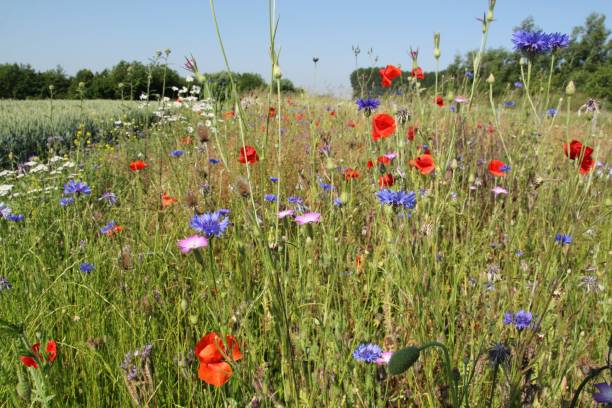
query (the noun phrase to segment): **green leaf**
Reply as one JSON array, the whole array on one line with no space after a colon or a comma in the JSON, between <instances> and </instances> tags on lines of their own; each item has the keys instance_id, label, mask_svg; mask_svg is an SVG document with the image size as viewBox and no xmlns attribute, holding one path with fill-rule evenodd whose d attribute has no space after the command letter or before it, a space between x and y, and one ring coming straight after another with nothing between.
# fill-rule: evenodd
<instances>
[{"instance_id":1,"label":"green leaf","mask_svg":"<svg viewBox=\"0 0 612 408\"><path fill-rule=\"evenodd\" d=\"M390 374L395 375L401 374L409 368L419 359L420 355L420 349L416 347L407 347L396 352L392 355L389 364L389 370Z\"/></svg>"}]
</instances>

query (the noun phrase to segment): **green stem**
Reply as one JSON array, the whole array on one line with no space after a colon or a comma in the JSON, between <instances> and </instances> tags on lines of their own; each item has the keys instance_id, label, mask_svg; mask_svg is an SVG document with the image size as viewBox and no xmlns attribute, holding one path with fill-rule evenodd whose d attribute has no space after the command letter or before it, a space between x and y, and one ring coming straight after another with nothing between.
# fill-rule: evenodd
<instances>
[{"instance_id":1,"label":"green stem","mask_svg":"<svg viewBox=\"0 0 612 408\"><path fill-rule=\"evenodd\" d=\"M551 57L550 69L549 70L549 75L547 83L546 97L545 100L544 109L548 109L549 97L552 78L552 76L554 68L555 57L554 52Z\"/></svg>"},{"instance_id":2,"label":"green stem","mask_svg":"<svg viewBox=\"0 0 612 408\"><path fill-rule=\"evenodd\" d=\"M493 400L497 382L497 376L499 368L499 364L495 364L494 367L493 376L490 394L488 400L487 406L491 408L493 405Z\"/></svg>"},{"instance_id":3,"label":"green stem","mask_svg":"<svg viewBox=\"0 0 612 408\"><path fill-rule=\"evenodd\" d=\"M531 61L528 61L528 67L527 78L525 81L524 70L522 64L521 67L521 77L524 84L525 92L527 98L533 111L535 116L538 123L540 122L540 119L534 104L531 97L529 88L530 88L531 69L532 69Z\"/></svg>"},{"instance_id":4,"label":"green stem","mask_svg":"<svg viewBox=\"0 0 612 408\"><path fill-rule=\"evenodd\" d=\"M420 347L419 351L423 351L429 348L438 347L443 351L445 371L451 388L451 396L453 403L453 407L459 408L458 389L457 382L453 376L452 371L452 367L451 363L450 356L448 349L445 345L441 343L436 341L432 341Z\"/></svg>"}]
</instances>

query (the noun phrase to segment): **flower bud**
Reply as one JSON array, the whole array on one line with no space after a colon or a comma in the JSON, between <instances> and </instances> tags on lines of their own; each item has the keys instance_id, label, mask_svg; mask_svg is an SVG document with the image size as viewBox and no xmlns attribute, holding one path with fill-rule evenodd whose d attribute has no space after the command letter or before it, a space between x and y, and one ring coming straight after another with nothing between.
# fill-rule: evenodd
<instances>
[{"instance_id":1,"label":"flower bud","mask_svg":"<svg viewBox=\"0 0 612 408\"><path fill-rule=\"evenodd\" d=\"M567 85L565 91L566 95L570 96L575 94L576 88L575 90L575 85L573 81L570 81Z\"/></svg>"},{"instance_id":2,"label":"flower bud","mask_svg":"<svg viewBox=\"0 0 612 408\"><path fill-rule=\"evenodd\" d=\"M440 47L440 34L441 33L437 32L435 33L434 34L434 57L437 59L439 59L441 54Z\"/></svg>"},{"instance_id":3,"label":"flower bud","mask_svg":"<svg viewBox=\"0 0 612 408\"><path fill-rule=\"evenodd\" d=\"M524 57L521 57L519 61L519 64L522 65L526 65L528 63L528 59Z\"/></svg>"},{"instance_id":4,"label":"flower bud","mask_svg":"<svg viewBox=\"0 0 612 408\"><path fill-rule=\"evenodd\" d=\"M491 73L486 80L487 83L492 84L495 82L495 78L493 74Z\"/></svg>"},{"instance_id":5,"label":"flower bud","mask_svg":"<svg viewBox=\"0 0 612 408\"><path fill-rule=\"evenodd\" d=\"M279 80L282 78L282 72L280 68L277 64L274 64L273 69L273 75L274 79Z\"/></svg>"}]
</instances>

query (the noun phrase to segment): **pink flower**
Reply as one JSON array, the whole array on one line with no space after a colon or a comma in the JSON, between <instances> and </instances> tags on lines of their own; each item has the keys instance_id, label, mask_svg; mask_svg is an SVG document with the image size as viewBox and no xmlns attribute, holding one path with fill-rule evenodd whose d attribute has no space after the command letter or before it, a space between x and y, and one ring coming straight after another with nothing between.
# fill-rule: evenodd
<instances>
[{"instance_id":1,"label":"pink flower","mask_svg":"<svg viewBox=\"0 0 612 408\"><path fill-rule=\"evenodd\" d=\"M495 195L496 198L499 194L502 194L507 195L508 193L509 192L505 189L499 186L496 186L491 190Z\"/></svg>"},{"instance_id":2,"label":"pink flower","mask_svg":"<svg viewBox=\"0 0 612 408\"><path fill-rule=\"evenodd\" d=\"M386 153L388 154L384 154L384 158L385 157L390 160L392 160L398 156L398 154L396 153Z\"/></svg>"},{"instance_id":3,"label":"pink flower","mask_svg":"<svg viewBox=\"0 0 612 408\"><path fill-rule=\"evenodd\" d=\"M290 216L294 214L294 211L290 209L286 209L288 210L280 211L278 214L278 218L281 219L286 218L284 217Z\"/></svg>"},{"instance_id":4,"label":"pink flower","mask_svg":"<svg viewBox=\"0 0 612 408\"><path fill-rule=\"evenodd\" d=\"M453 100L457 103L462 103L464 104L470 102L468 101L470 100L463 96L458 96Z\"/></svg>"},{"instance_id":5,"label":"pink flower","mask_svg":"<svg viewBox=\"0 0 612 408\"><path fill-rule=\"evenodd\" d=\"M208 246L208 242L207 238L196 234L192 236L186 238L182 240L177 240L177 244L183 254L189 253L193 250Z\"/></svg>"},{"instance_id":6,"label":"pink flower","mask_svg":"<svg viewBox=\"0 0 612 408\"><path fill-rule=\"evenodd\" d=\"M320 222L320 220L321 214L319 213L309 212L299 216L296 216L295 219L296 222L301 225L307 224L309 223Z\"/></svg>"},{"instance_id":7,"label":"pink flower","mask_svg":"<svg viewBox=\"0 0 612 408\"><path fill-rule=\"evenodd\" d=\"M393 354L393 352L388 351L386 352L382 352L381 357L380 357L374 362L378 365L388 364Z\"/></svg>"}]
</instances>

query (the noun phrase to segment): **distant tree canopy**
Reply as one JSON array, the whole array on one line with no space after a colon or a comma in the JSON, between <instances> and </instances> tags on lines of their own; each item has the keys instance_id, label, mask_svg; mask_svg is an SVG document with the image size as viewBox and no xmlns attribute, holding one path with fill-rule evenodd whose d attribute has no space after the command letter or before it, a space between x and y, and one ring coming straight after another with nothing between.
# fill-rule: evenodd
<instances>
[{"instance_id":1,"label":"distant tree canopy","mask_svg":"<svg viewBox=\"0 0 612 408\"><path fill-rule=\"evenodd\" d=\"M36 71L28 64L0 64L0 98L21 99L40 99L52 97L59 99L78 99L82 97L89 99L138 99L140 95L147 92L149 69L151 74L149 88L150 98L155 99L163 94L173 98L176 94L171 87L181 87L187 85L186 80L171 68L166 68L165 92L163 92L164 67L160 65L149 66L137 61L131 62L121 61L113 67L95 73L88 69L81 69L73 76L68 76L61 67L43 72ZM238 92L243 93L266 88L267 84L260 74L253 73L232 73ZM230 92L229 77L226 72L206 73L213 96L223 100ZM281 82L281 92L294 92L298 91L290 80L284 78Z\"/></svg>"},{"instance_id":2,"label":"distant tree canopy","mask_svg":"<svg viewBox=\"0 0 612 408\"><path fill-rule=\"evenodd\" d=\"M571 34L569 47L558 51L556 55L552 86L562 90L570 80L574 81L579 92L590 97L602 98L612 103L612 45L611 32L605 25L605 15L595 13L588 16L584 25L574 28ZM516 81L520 81L519 53L502 48L486 50L481 63L481 76L484 80L491 73L495 76L494 93L499 95ZM354 96L379 96L385 93L400 92L410 75L410 71L403 72L402 77L395 79L392 88L381 88L380 83L379 68L361 68L352 72L350 78ZM477 50L467 52L464 56L457 55L452 63L445 69L439 72L439 86L442 93L450 86L456 88L467 80L466 73L472 71L472 62ZM550 55L541 55L533 61L532 87L545 86L550 66ZM430 89L434 88L435 72L425 72L425 79L421 81L421 86ZM530 16L522 22L517 28L528 30L541 30ZM482 91L489 86L483 80L479 83Z\"/></svg>"}]
</instances>

